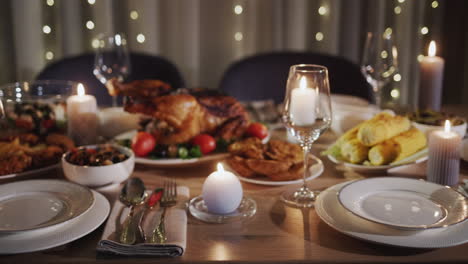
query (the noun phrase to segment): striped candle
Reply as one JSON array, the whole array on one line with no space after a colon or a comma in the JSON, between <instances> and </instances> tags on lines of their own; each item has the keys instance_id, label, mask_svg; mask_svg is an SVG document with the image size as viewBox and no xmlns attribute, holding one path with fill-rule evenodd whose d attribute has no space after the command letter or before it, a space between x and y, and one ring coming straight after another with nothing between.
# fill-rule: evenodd
<instances>
[{"instance_id":1,"label":"striped candle","mask_svg":"<svg viewBox=\"0 0 468 264\"><path fill-rule=\"evenodd\" d=\"M460 135L458 133L450 131L450 122L446 119L445 126L445 130L433 131L429 136L429 154L427 168L427 180L433 182L443 185L454 186L458 184L459 178L461 139Z\"/></svg>"}]
</instances>

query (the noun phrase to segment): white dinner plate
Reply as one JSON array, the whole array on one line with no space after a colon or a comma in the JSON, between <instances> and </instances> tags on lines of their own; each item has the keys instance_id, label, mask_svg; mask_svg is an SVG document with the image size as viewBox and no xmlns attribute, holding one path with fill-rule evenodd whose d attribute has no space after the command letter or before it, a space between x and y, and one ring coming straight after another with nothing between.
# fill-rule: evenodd
<instances>
[{"instance_id":1,"label":"white dinner plate","mask_svg":"<svg viewBox=\"0 0 468 264\"><path fill-rule=\"evenodd\" d=\"M294 184L298 184L303 182L302 178L294 180L284 181L274 181L266 176L261 177L249 178L238 175L235 170L230 167L226 161L223 165L227 169L225 170L229 170L235 174L241 181L262 185L276 186ZM313 160L313 164L309 168L310 176L306 178L306 182L313 179L316 178L322 174L324 170L324 166L322 161L318 158L313 155L310 156Z\"/></svg>"},{"instance_id":2,"label":"white dinner plate","mask_svg":"<svg viewBox=\"0 0 468 264\"><path fill-rule=\"evenodd\" d=\"M50 171L51 171L60 167L60 163L56 163L58 164L55 164L41 168L30 170L25 171L20 173L9 174L5 175L0 175L0 180L7 179L9 179L17 177L17 178L30 176L43 173Z\"/></svg>"},{"instance_id":3,"label":"white dinner plate","mask_svg":"<svg viewBox=\"0 0 468 264\"><path fill-rule=\"evenodd\" d=\"M81 217L73 219L65 224L57 226L53 226L43 229L15 233L13 234L4 234L0 235L0 254L11 254L31 252L47 249L63 245L80 238L90 233L100 226L105 220L109 214L110 210L110 205L106 198L102 195L92 190L92 192L95 202L91 208L87 211Z\"/></svg>"},{"instance_id":4,"label":"white dinner plate","mask_svg":"<svg viewBox=\"0 0 468 264\"><path fill-rule=\"evenodd\" d=\"M7 233L12 233L43 228L64 223L80 216L90 209L94 201L93 195L89 189L77 184L61 180L29 180L0 185L0 234Z\"/></svg>"},{"instance_id":5,"label":"white dinner plate","mask_svg":"<svg viewBox=\"0 0 468 264\"><path fill-rule=\"evenodd\" d=\"M399 229L366 220L345 209L340 203L338 199L338 194L341 188L350 182L335 185L320 193L315 204L315 211L322 220L337 231L356 238L376 243L403 247L422 248L440 248L458 245L468 242L468 220L445 228L437 228L421 230L407 230Z\"/></svg>"},{"instance_id":6,"label":"white dinner plate","mask_svg":"<svg viewBox=\"0 0 468 264\"><path fill-rule=\"evenodd\" d=\"M406 158L388 165L382 165L378 166L372 165L367 165L355 164L344 161L337 158L331 155L327 155L329 159L333 162L337 164L342 164L347 167L352 169L357 172L378 173L384 172L388 170L393 168L420 163L426 161L428 158L428 149L427 147Z\"/></svg>"},{"instance_id":7,"label":"white dinner plate","mask_svg":"<svg viewBox=\"0 0 468 264\"><path fill-rule=\"evenodd\" d=\"M465 220L468 216L468 201L462 194L450 188L434 183L413 179L390 177L380 177L355 181L343 187L339 194L339 200L344 207L355 214L368 220L392 226L397 228L410 229L420 229L445 227L459 223Z\"/></svg>"}]
</instances>

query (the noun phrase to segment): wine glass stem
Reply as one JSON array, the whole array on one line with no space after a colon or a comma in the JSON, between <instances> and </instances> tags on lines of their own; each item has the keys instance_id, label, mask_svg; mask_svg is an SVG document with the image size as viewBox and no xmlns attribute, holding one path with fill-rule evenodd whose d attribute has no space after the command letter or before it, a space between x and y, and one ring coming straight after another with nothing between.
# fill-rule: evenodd
<instances>
[{"instance_id":1,"label":"wine glass stem","mask_svg":"<svg viewBox=\"0 0 468 264\"><path fill-rule=\"evenodd\" d=\"M113 107L117 107L118 106L117 97L118 96L112 96L112 105Z\"/></svg>"},{"instance_id":2,"label":"wine glass stem","mask_svg":"<svg viewBox=\"0 0 468 264\"><path fill-rule=\"evenodd\" d=\"M304 157L304 166L303 183L303 189L307 189L306 180L306 179L308 175L308 158L311 147L309 144L305 144L302 146Z\"/></svg>"},{"instance_id":3,"label":"wine glass stem","mask_svg":"<svg viewBox=\"0 0 468 264\"><path fill-rule=\"evenodd\" d=\"M375 81L371 83L372 85L374 96L375 103L378 108L381 109L382 105L382 91L383 85L382 83L378 81Z\"/></svg>"}]
</instances>

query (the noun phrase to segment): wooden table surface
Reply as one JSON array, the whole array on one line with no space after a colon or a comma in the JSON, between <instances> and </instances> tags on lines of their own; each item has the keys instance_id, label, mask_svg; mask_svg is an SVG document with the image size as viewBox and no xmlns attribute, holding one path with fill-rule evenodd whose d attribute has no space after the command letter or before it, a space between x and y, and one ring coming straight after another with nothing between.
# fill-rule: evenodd
<instances>
[{"instance_id":1,"label":"wooden table surface","mask_svg":"<svg viewBox=\"0 0 468 264\"><path fill-rule=\"evenodd\" d=\"M296 209L285 206L278 198L284 187L272 187L243 183L244 193L257 201L258 211L253 218L246 221L227 224L210 224L202 222L189 215L186 252L183 256L172 258L133 258L102 255L95 252L96 245L101 237L104 225L88 235L64 246L41 252L4 256L0 256L0 263L148 263L208 263L224 261L231 263L468 263L468 244L440 249L421 249L401 248L376 244L355 239L335 231L319 219L314 209ZM138 165L132 177L140 177L148 187L157 187L164 177L176 178L179 185L189 186L192 197L199 195L204 178L215 169L215 164L211 163L200 167L190 168L163 169ZM371 177L352 172L323 158L325 170L321 176L309 182L311 188L322 189L347 180ZM389 175L417 178L424 178L425 164L393 170ZM334 136L330 133L324 135L315 146L314 151L316 155ZM462 161L461 173L463 179L468 177L468 165Z\"/></svg>"}]
</instances>

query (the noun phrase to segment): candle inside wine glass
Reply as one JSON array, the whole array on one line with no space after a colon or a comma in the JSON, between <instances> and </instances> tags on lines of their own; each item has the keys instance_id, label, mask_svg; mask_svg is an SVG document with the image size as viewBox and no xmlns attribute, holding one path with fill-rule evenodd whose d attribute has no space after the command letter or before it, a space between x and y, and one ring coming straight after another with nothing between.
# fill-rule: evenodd
<instances>
[{"instance_id":1,"label":"candle inside wine glass","mask_svg":"<svg viewBox=\"0 0 468 264\"><path fill-rule=\"evenodd\" d=\"M316 115L315 114L316 94L319 89L312 89L307 87L307 80L305 76L301 76L299 84L299 88L292 90L291 97L291 112L294 117L296 124L301 125L305 125L310 124L315 122Z\"/></svg>"},{"instance_id":2,"label":"candle inside wine glass","mask_svg":"<svg viewBox=\"0 0 468 264\"><path fill-rule=\"evenodd\" d=\"M331 125L331 106L330 93L327 68L319 65L313 65L301 64L291 66L288 78L284 103L283 121L289 133L295 136L303 150L304 157L303 168L303 184L301 188L297 189L296 188L287 190L281 195L281 199L289 205L296 207L313 207L317 192L309 189L306 182L309 172L308 162L311 148L314 141L318 139L323 132Z\"/></svg>"}]
</instances>

